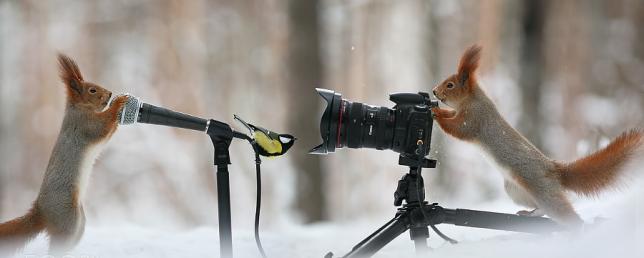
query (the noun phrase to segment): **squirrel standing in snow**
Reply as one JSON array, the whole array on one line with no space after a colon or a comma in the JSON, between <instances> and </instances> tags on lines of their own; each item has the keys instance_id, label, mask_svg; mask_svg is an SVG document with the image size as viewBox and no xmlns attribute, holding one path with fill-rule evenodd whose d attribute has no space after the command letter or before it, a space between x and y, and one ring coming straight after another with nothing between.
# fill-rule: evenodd
<instances>
[{"instance_id":1,"label":"squirrel standing in snow","mask_svg":"<svg viewBox=\"0 0 644 258\"><path fill-rule=\"evenodd\" d=\"M12 252L23 247L26 243L44 230L50 237L50 251L59 252L71 249L78 243L84 232L85 219L82 201L93 164L102 147L110 138L117 128L117 115L127 100L125 96L114 99L111 105L106 109L112 94L111 92L93 83L85 82L75 62L65 55L59 54L60 76L65 85L67 98L65 113L59 135L51 155L44 177L39 194L32 207L25 216L0 224L0 251Z\"/></svg>"},{"instance_id":2,"label":"squirrel standing in snow","mask_svg":"<svg viewBox=\"0 0 644 258\"><path fill-rule=\"evenodd\" d=\"M466 50L459 63L457 74L450 76L433 89L434 95L442 102L453 109L436 108L432 110L436 121L445 132L453 137L479 145L505 170L503 174L505 190L515 203L534 209L530 211L520 211L516 214L530 216L540 216L547 215L559 223L574 228L582 226L583 222L565 195L565 190L569 190L585 196L596 196L600 191L615 185L620 178L624 166L641 148L644 141L644 131L636 129L623 133L604 148L576 161L567 163L556 161L547 157L509 124L500 114L492 101L480 87L475 73L479 65L481 47L475 45Z\"/></svg>"}]
</instances>

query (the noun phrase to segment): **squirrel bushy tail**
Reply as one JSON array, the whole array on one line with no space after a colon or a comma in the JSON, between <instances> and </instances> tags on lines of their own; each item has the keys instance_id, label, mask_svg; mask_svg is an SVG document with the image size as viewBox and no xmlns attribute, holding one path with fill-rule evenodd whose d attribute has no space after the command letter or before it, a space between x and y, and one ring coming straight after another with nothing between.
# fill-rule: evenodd
<instances>
[{"instance_id":1,"label":"squirrel bushy tail","mask_svg":"<svg viewBox=\"0 0 644 258\"><path fill-rule=\"evenodd\" d=\"M0 253L5 252L11 252L22 247L30 240L45 229L45 223L37 209L34 207L25 215L4 223L0 224Z\"/></svg>"},{"instance_id":2,"label":"squirrel bushy tail","mask_svg":"<svg viewBox=\"0 0 644 258\"><path fill-rule=\"evenodd\" d=\"M644 131L635 129L624 133L612 141L609 145L587 156L567 164L559 164L557 169L560 174L560 178L562 186L581 195L590 196L595 196L599 194L601 190L611 187L615 187L622 173L622 169L644 143Z\"/></svg>"}]
</instances>

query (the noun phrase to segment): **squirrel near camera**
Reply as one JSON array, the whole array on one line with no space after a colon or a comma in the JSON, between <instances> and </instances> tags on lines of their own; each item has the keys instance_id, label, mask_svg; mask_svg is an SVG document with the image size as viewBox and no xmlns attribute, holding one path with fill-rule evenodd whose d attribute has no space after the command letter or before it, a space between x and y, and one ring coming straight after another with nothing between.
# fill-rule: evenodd
<instances>
[{"instance_id":1,"label":"squirrel near camera","mask_svg":"<svg viewBox=\"0 0 644 258\"><path fill-rule=\"evenodd\" d=\"M435 120L446 133L456 138L476 144L482 147L508 173L503 173L505 190L515 203L534 210L528 211L519 211L519 215L536 216L548 215L559 223L574 228L581 226L583 222L564 193L568 190L586 196L596 196L603 190L616 187L622 178L625 165L635 157L641 157L642 147L644 140L644 131L640 129L633 129L620 135L605 147L587 156L571 162L556 161L546 156L517 131L501 116L492 100L486 95L477 79L476 73L481 55L481 46L474 45L467 49L460 60L456 74L450 76L433 89L434 96L452 109L433 108Z\"/></svg>"}]
</instances>

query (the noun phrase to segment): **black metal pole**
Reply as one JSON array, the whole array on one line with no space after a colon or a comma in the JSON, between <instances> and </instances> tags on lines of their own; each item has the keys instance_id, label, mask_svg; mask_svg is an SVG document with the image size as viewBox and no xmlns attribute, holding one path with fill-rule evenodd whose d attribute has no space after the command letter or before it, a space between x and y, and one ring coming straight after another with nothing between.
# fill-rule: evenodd
<instances>
[{"instance_id":1,"label":"black metal pole","mask_svg":"<svg viewBox=\"0 0 644 258\"><path fill-rule=\"evenodd\" d=\"M229 147L234 136L234 132L229 125L215 120L209 120L206 133L209 135L214 146L214 164L217 169L218 214L220 245L220 258L233 258L232 243L231 214L230 201L230 190L228 165L230 164Z\"/></svg>"},{"instance_id":2,"label":"black metal pole","mask_svg":"<svg viewBox=\"0 0 644 258\"><path fill-rule=\"evenodd\" d=\"M231 218L230 197L229 178L229 174L227 165L219 165L217 168L217 181L218 203L219 239L220 237L220 257L225 258L232 258L232 237Z\"/></svg>"}]
</instances>

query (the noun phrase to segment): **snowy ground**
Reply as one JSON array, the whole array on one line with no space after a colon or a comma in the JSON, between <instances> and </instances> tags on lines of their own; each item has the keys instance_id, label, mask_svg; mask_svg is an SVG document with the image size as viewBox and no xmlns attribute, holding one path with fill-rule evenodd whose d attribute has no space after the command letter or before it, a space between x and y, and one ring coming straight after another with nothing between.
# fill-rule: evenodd
<instances>
[{"instance_id":1,"label":"snowy ground","mask_svg":"<svg viewBox=\"0 0 644 258\"><path fill-rule=\"evenodd\" d=\"M620 191L608 191L596 199L584 199L570 195L576 210L589 225L580 233L561 233L545 236L443 225L438 226L445 234L459 241L455 246L447 243L430 231L429 245L433 248L429 257L488 257L492 258L505 257L537 258L568 257L644 257L644 177L641 172L644 165L638 163L628 169L629 180ZM89 222L84 237L76 248L63 258L107 258L118 257L139 258L188 257L219 257L218 232L217 227L204 227L186 231L175 231L158 227L114 222ZM393 206L391 213L371 215L368 219L338 221L307 226L291 223L289 218L267 224L269 218L263 217L261 235L265 249L269 257L289 258L322 257L331 250L338 258L347 252L357 243L393 216ZM247 224L233 216L233 241L235 257L259 257L252 230L252 219ZM480 203L452 201L440 204L447 208L463 208L513 213L520 209L505 197L492 202ZM408 233L404 233L379 252L375 257L414 257L414 249ZM40 236L14 257L27 258L57 258L46 254L47 242L46 237ZM592 223L598 218L606 219L599 223Z\"/></svg>"},{"instance_id":2,"label":"snowy ground","mask_svg":"<svg viewBox=\"0 0 644 258\"><path fill-rule=\"evenodd\" d=\"M589 226L584 232L574 235L561 233L546 237L526 234L502 232L442 225L438 227L445 233L461 242L456 245L447 244L437 236L432 235L429 242L432 247L431 257L539 257L644 257L644 208L643 202L644 189L641 184L635 184L635 188L625 192L609 194L598 200L577 200L575 205L586 221L591 221L598 216L609 219L598 225ZM182 232L166 231L132 225L117 225L113 227L88 227L85 236L77 248L65 258L134 257L218 257L218 234L216 228L203 228ZM263 243L269 257L323 257L326 252L333 251L337 256L348 252L352 246L387 219L383 216L382 221L348 221L343 223L321 224L309 226L287 225L267 230L262 232ZM234 257L259 257L251 230L234 230ZM410 257L414 255L413 246L406 232L381 251L376 257ZM40 237L16 257L52 257L45 255L46 241L45 237ZM478 207L466 207L471 208L509 212L517 207L510 205L509 200L500 200L495 203L482 204Z\"/></svg>"},{"instance_id":3,"label":"snowy ground","mask_svg":"<svg viewBox=\"0 0 644 258\"><path fill-rule=\"evenodd\" d=\"M505 233L501 234L486 230L474 230L443 226L444 232L462 241L455 246L445 243L434 235L429 242L433 248L432 257L518 257L610 257L642 257L644 250L641 234L638 238L630 234L623 234L630 228L600 228L581 236L558 235L545 238L523 234ZM217 231L213 228L203 228L181 233L160 231L132 226L111 228L88 228L86 236L78 247L66 258L83 257L218 257ZM293 228L278 233L272 232L264 233L263 240L269 257L322 257L328 251L333 251L339 255L343 254L366 233L364 225L357 229L350 225L320 225L311 227ZM406 233L385 248L375 257L413 257L413 246ZM237 232L234 241L235 257L259 257L251 232ZM40 239L16 257L49 257L45 255L46 241Z\"/></svg>"}]
</instances>

